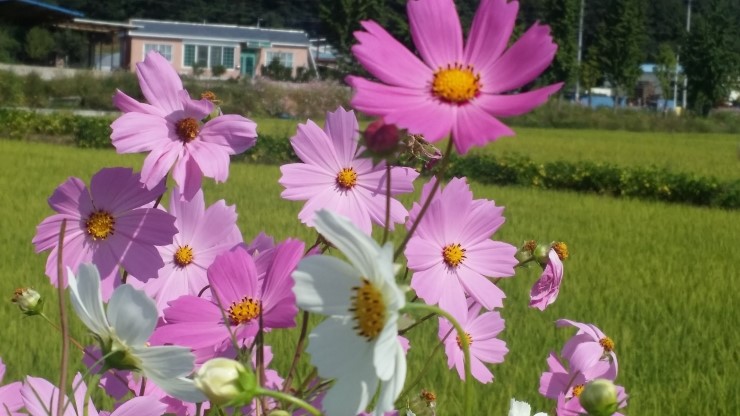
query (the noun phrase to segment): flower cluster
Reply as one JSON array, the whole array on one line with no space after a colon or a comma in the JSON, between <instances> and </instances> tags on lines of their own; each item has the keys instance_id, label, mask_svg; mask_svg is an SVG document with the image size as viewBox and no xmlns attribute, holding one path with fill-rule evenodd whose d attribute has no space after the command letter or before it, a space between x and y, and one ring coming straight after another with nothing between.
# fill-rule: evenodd
<instances>
[{"instance_id":1,"label":"flower cluster","mask_svg":"<svg viewBox=\"0 0 740 416\"><path fill-rule=\"evenodd\" d=\"M550 64L557 48L547 26L536 24L508 47L518 9L517 1L482 0L465 43L453 0L408 1L409 23L418 58L374 21L363 21L352 53L377 82L350 75L346 81L354 88L353 107L363 113L382 117L362 132L355 112L341 107L327 113L323 129L310 119L299 125L290 142L300 162L280 166L283 200L305 202L297 217L317 238L312 247L295 237L276 242L264 232L248 243L237 226L237 208L221 200L207 206L201 178L227 181L230 157L256 144L256 123L239 115L223 114L216 98L193 100L168 62L156 52L149 52L136 69L145 104L117 90L112 101L123 113L112 125L111 142L119 153L147 152L140 174L129 168L103 168L89 179L69 178L54 191L48 202L56 213L40 222L33 243L38 253L48 251L46 274L61 293L68 285L73 309L92 335L94 346L79 346L92 381L77 373L71 391L32 376L0 388L0 407L12 414L102 414L90 398L92 390L103 387L117 405L112 415L199 415L207 409L214 414L307 414L346 415L434 414L438 397L430 391L412 392L406 380L418 326L434 324L450 370L466 383L462 414L473 414L472 384L493 382L492 364L502 363L509 349L500 336L505 327L503 285L520 267L538 263L544 272L532 288L530 306L542 310L556 302L568 248L560 242L543 245L528 241L520 249L493 236L504 225L504 208L492 200L475 198L466 177L444 180L453 146L460 154L514 132L497 118L522 114L543 103L562 83L518 93ZM558 357L552 353L539 392L556 401L559 416L610 409L600 384L583 393L594 379L615 379L618 370L613 342L596 327L562 319L557 324L579 328ZM19 289L12 298L25 315L42 315L43 298L31 289ZM421 195L407 206L397 196L412 193L421 174L435 175L419 187ZM274 351L284 352L294 348L289 367L271 368ZM530 415L530 405L512 400L510 415ZM295 345L275 344L288 338L274 333L287 330L299 337ZM444 153L430 144L449 136ZM373 239L373 226L383 229L382 243ZM623 389L617 388L620 406L626 405Z\"/></svg>"}]
</instances>

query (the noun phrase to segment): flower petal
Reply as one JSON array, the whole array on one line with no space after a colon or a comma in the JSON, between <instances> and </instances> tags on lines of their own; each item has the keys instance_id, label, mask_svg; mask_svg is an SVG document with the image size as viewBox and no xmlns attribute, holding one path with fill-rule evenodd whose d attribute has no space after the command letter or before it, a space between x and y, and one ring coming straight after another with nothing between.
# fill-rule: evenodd
<instances>
[{"instance_id":1,"label":"flower petal","mask_svg":"<svg viewBox=\"0 0 740 416\"><path fill-rule=\"evenodd\" d=\"M109 301L107 313L108 319L115 331L115 334L129 346L137 346L144 345L151 335L157 323L158 314L155 302L143 292L135 289L131 285L125 284L117 287Z\"/></svg>"},{"instance_id":2,"label":"flower petal","mask_svg":"<svg viewBox=\"0 0 740 416\"><path fill-rule=\"evenodd\" d=\"M130 112L122 115L111 124L111 140L118 153L133 153L150 151L156 148L163 146L172 140L169 136L169 128L166 120L158 115L135 112Z\"/></svg>"},{"instance_id":3,"label":"flower petal","mask_svg":"<svg viewBox=\"0 0 740 416\"><path fill-rule=\"evenodd\" d=\"M482 146L503 136L512 136L515 134L513 130L492 116L487 113L474 102L469 105L462 106L457 113L457 118L453 130L452 136L457 152L463 155L473 146Z\"/></svg>"},{"instance_id":4,"label":"flower petal","mask_svg":"<svg viewBox=\"0 0 740 416\"><path fill-rule=\"evenodd\" d=\"M78 271L79 276L77 278L69 267L67 270L71 302L78 316L89 329L94 333L102 337L108 335L110 325L105 313L101 296L100 287L100 276L96 267L94 264L81 264Z\"/></svg>"},{"instance_id":5,"label":"flower petal","mask_svg":"<svg viewBox=\"0 0 740 416\"><path fill-rule=\"evenodd\" d=\"M482 0L475 15L471 26L467 43L465 47L465 63L472 65L476 73L487 72L490 65L498 59L506 47L514 27L519 6L519 2L509 2L505 0Z\"/></svg>"},{"instance_id":6,"label":"flower petal","mask_svg":"<svg viewBox=\"0 0 740 416\"><path fill-rule=\"evenodd\" d=\"M351 222L346 218L338 215L326 210L316 212L315 226L318 232L328 239L333 245L339 249L358 270L364 277L372 281L379 276L376 264L376 259L380 251L380 247L371 237L361 231Z\"/></svg>"},{"instance_id":7,"label":"flower petal","mask_svg":"<svg viewBox=\"0 0 740 416\"><path fill-rule=\"evenodd\" d=\"M409 21L409 26L413 41L424 61L434 70L458 63L462 63L463 53L463 46L462 31L456 8L452 0L426 0L422 1L408 1L407 6Z\"/></svg>"},{"instance_id":8,"label":"flower petal","mask_svg":"<svg viewBox=\"0 0 740 416\"><path fill-rule=\"evenodd\" d=\"M310 312L333 316L348 316L350 306L349 302L353 291L352 288L358 285L362 276L360 272L348 264L336 258L327 256L310 256L301 260L292 275L295 282L293 289L296 296L296 302L300 308Z\"/></svg>"},{"instance_id":9,"label":"flower petal","mask_svg":"<svg viewBox=\"0 0 740 416\"><path fill-rule=\"evenodd\" d=\"M483 94L476 99L476 103L488 113L497 117L506 117L517 116L526 113L539 106L545 103L550 96L559 90L565 84L561 83L558 83L523 93L505 95L487 94Z\"/></svg>"},{"instance_id":10,"label":"flower petal","mask_svg":"<svg viewBox=\"0 0 740 416\"><path fill-rule=\"evenodd\" d=\"M143 62L136 63L138 81L143 94L149 103L164 110L165 112L170 113L183 109L179 95L179 91L184 89L182 83L174 68L162 55L155 51L150 51L146 56Z\"/></svg>"},{"instance_id":11,"label":"flower petal","mask_svg":"<svg viewBox=\"0 0 740 416\"><path fill-rule=\"evenodd\" d=\"M141 396L129 399L114 411L110 416L159 416L165 414L168 406L153 396Z\"/></svg>"},{"instance_id":12,"label":"flower petal","mask_svg":"<svg viewBox=\"0 0 740 416\"><path fill-rule=\"evenodd\" d=\"M428 83L433 77L433 71L402 44L391 36L387 31L374 21L362 21L361 24L365 31L354 31L355 38L360 42L352 47L352 53L357 59L370 73L383 82L392 85L418 89L428 88Z\"/></svg>"},{"instance_id":13,"label":"flower petal","mask_svg":"<svg viewBox=\"0 0 740 416\"><path fill-rule=\"evenodd\" d=\"M167 115L162 109L145 103L141 103L121 91L121 90L117 89L113 97L113 103L118 109L124 113L134 112L139 113L155 115L163 118Z\"/></svg>"},{"instance_id":14,"label":"flower petal","mask_svg":"<svg viewBox=\"0 0 740 416\"><path fill-rule=\"evenodd\" d=\"M201 130L198 139L206 143L218 145L222 147L229 155L240 154L255 145L257 138L256 123L244 117L234 114L217 116L205 124Z\"/></svg>"},{"instance_id":15,"label":"flower petal","mask_svg":"<svg viewBox=\"0 0 740 416\"><path fill-rule=\"evenodd\" d=\"M353 160L357 151L359 136L359 128L356 116L352 110L347 111L340 107L333 112L327 112L324 130L330 139L337 158L342 167L347 167Z\"/></svg>"}]
</instances>

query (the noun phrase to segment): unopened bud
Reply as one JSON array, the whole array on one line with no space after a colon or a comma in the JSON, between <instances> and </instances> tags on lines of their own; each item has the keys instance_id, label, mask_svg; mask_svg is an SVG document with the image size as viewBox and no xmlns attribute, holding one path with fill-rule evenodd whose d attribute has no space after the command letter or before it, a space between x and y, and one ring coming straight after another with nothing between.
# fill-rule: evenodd
<instances>
[{"instance_id":1,"label":"unopened bud","mask_svg":"<svg viewBox=\"0 0 740 416\"><path fill-rule=\"evenodd\" d=\"M549 257L550 245L538 244L534 249L532 254L536 261L543 267L547 265L549 261Z\"/></svg>"},{"instance_id":2,"label":"unopened bud","mask_svg":"<svg viewBox=\"0 0 740 416\"><path fill-rule=\"evenodd\" d=\"M257 384L255 376L252 372L247 370L243 364L235 360L224 358L215 358L204 363L196 373L193 379L195 386L203 392L212 404L219 406L245 404L251 401L257 389Z\"/></svg>"},{"instance_id":3,"label":"unopened bud","mask_svg":"<svg viewBox=\"0 0 740 416\"><path fill-rule=\"evenodd\" d=\"M528 262L533 259L533 254L535 247L536 249L537 244L535 240L529 240L524 242L515 255L515 257L521 265Z\"/></svg>"},{"instance_id":4,"label":"unopened bud","mask_svg":"<svg viewBox=\"0 0 740 416\"><path fill-rule=\"evenodd\" d=\"M616 387L611 380L604 379L597 379L588 383L579 397L581 406L587 411L590 416L612 416L617 410L619 405L617 391Z\"/></svg>"},{"instance_id":5,"label":"unopened bud","mask_svg":"<svg viewBox=\"0 0 740 416\"><path fill-rule=\"evenodd\" d=\"M23 313L30 316L40 314L43 305L43 301L40 294L32 288L19 288L15 290L11 301L16 304Z\"/></svg>"},{"instance_id":6,"label":"unopened bud","mask_svg":"<svg viewBox=\"0 0 740 416\"><path fill-rule=\"evenodd\" d=\"M290 416L290 413L286 412L288 411L277 409L279 410L274 410L269 413L268 412L268 416Z\"/></svg>"},{"instance_id":7,"label":"unopened bud","mask_svg":"<svg viewBox=\"0 0 740 416\"><path fill-rule=\"evenodd\" d=\"M376 120L368 126L363 134L364 142L365 145L368 150L375 155L379 156L383 156L391 154L396 151L400 142L400 133L398 128L392 124L386 124L381 120Z\"/></svg>"}]
</instances>

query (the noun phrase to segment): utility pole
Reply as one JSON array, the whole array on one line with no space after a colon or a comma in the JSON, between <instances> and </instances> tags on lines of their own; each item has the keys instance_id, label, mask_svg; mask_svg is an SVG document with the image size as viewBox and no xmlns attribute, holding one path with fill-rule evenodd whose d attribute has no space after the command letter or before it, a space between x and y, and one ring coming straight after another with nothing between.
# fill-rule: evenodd
<instances>
[{"instance_id":1,"label":"utility pole","mask_svg":"<svg viewBox=\"0 0 740 416\"><path fill-rule=\"evenodd\" d=\"M575 89L575 100L577 104L580 103L580 83L581 69L582 53L583 31L583 26L584 12L585 0L581 0L580 7L578 37L577 62L577 73Z\"/></svg>"},{"instance_id":2,"label":"utility pole","mask_svg":"<svg viewBox=\"0 0 740 416\"><path fill-rule=\"evenodd\" d=\"M682 110L686 112L687 102L687 93L688 79L684 71L683 89L682 106ZM688 0L687 16L686 21L686 28L687 34L690 33L691 13L692 0Z\"/></svg>"}]
</instances>

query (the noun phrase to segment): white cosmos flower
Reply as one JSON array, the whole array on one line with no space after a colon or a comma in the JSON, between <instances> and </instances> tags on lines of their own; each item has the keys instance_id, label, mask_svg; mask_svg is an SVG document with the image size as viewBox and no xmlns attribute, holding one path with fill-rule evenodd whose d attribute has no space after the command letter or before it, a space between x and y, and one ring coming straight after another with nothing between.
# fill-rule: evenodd
<instances>
[{"instance_id":1,"label":"white cosmos flower","mask_svg":"<svg viewBox=\"0 0 740 416\"><path fill-rule=\"evenodd\" d=\"M393 249L390 243L382 247L344 217L322 210L316 214L315 227L327 240L344 253L350 264L336 258L322 255L310 256L302 260L293 274L295 282L294 290L298 306L307 311L327 315L327 319L317 326L309 336L310 343L307 349L321 377L337 379L322 401L327 416L355 415L364 410L380 384L380 389L374 413L380 415L393 409L393 403L402 390L406 374L406 358L398 338L398 310L404 306L405 299L394 278Z\"/></svg>"},{"instance_id":2,"label":"white cosmos flower","mask_svg":"<svg viewBox=\"0 0 740 416\"><path fill-rule=\"evenodd\" d=\"M192 372L194 365L194 356L188 348L177 346L163 346L149 347L147 342L157 324L158 314L154 301L142 292L127 284L119 286L114 292L108 304L107 313L104 309L100 289L100 276L96 266L92 264L81 264L77 278L71 269L67 269L72 304L79 317L100 342L103 355L110 354L105 361L109 368L140 371L143 375L170 395L189 402L201 402L206 400L205 396L196 388L191 380L184 378Z\"/></svg>"},{"instance_id":3,"label":"white cosmos flower","mask_svg":"<svg viewBox=\"0 0 740 416\"><path fill-rule=\"evenodd\" d=\"M530 416L531 412L531 407L528 403L516 400L512 398L510 403L510 408L508 416ZM546 413L539 412L533 416L547 416Z\"/></svg>"}]
</instances>

